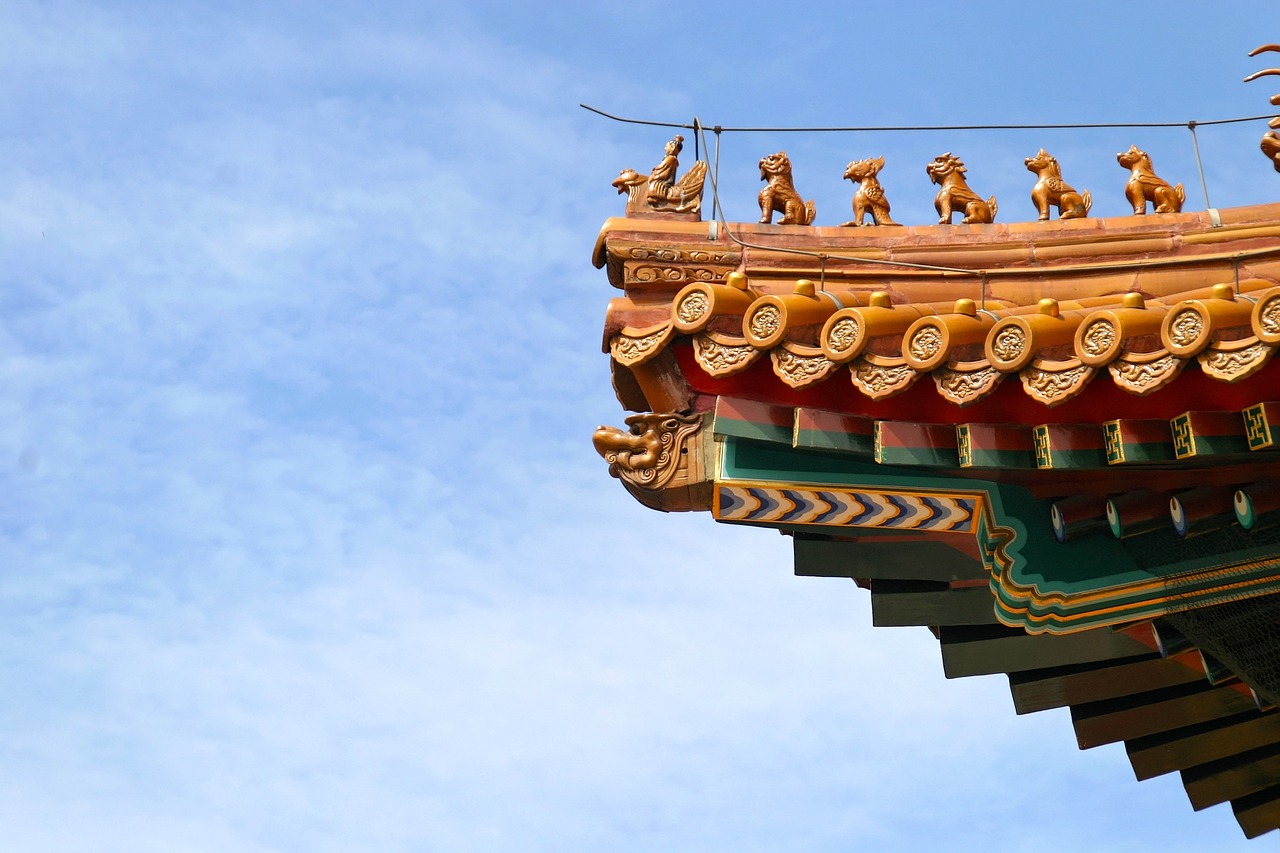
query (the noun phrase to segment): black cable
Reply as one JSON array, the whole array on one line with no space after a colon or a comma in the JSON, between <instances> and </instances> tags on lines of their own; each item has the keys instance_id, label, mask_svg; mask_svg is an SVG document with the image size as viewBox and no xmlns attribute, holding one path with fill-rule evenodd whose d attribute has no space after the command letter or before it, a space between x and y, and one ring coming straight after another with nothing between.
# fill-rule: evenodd
<instances>
[{"instance_id":1,"label":"black cable","mask_svg":"<svg viewBox=\"0 0 1280 853\"><path fill-rule=\"evenodd\" d=\"M1180 128L1219 125L1272 119L1271 114L1205 121L1086 123L1054 124L1018 124L1004 125L992 124L970 125L896 126L804 127L717 127L721 132L781 133L955 131L972 130L1005 130L1143 128ZM693 124L644 120L619 117L585 104L579 104L582 108L612 120L624 123L692 130L696 130L700 123Z\"/></svg>"}]
</instances>

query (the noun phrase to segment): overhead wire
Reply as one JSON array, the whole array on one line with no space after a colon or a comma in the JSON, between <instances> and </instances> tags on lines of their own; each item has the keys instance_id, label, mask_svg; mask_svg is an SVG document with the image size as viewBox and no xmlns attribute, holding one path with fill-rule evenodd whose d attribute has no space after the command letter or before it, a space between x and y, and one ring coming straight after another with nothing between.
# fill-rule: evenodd
<instances>
[{"instance_id":1,"label":"overhead wire","mask_svg":"<svg viewBox=\"0 0 1280 853\"><path fill-rule=\"evenodd\" d=\"M1220 125L1272 119L1273 115L1263 115L1210 120L1206 121L1144 122L1057 123L1035 124L912 125L894 126L784 127L736 127L716 126L719 132L759 133L896 132L956 131L969 130L1103 129L1114 128L1165 128ZM580 103L581 108L618 122L651 126L696 130L694 124L636 119L617 116L595 107Z\"/></svg>"},{"instance_id":2,"label":"overhead wire","mask_svg":"<svg viewBox=\"0 0 1280 853\"><path fill-rule=\"evenodd\" d=\"M980 270L892 260L751 243L742 239L730 229L719 197L718 182L721 136L725 133L827 133L964 131L969 130L1059 130L1137 128L1187 128L1190 132L1207 209L1211 210L1206 182L1195 131L1197 127L1223 125L1273 119L1269 114L1202 121L1015 124L813 127L738 127L714 126L715 147L711 172L712 219L732 242L744 248L811 257L819 261L821 280L818 287L824 287L828 259L977 277L981 283L980 303L984 304L989 275L1000 270ZM659 121L620 117L580 102L580 108L621 123L690 130L695 138L695 154L710 150L705 137L706 125L696 116L691 123ZM1089 265L1089 269L1122 269L1140 265L1175 265L1207 260L1200 259L1169 259L1165 261L1115 262L1099 265ZM1280 253L1280 248L1248 251L1231 255L1238 276L1238 262L1244 258Z\"/></svg>"}]
</instances>

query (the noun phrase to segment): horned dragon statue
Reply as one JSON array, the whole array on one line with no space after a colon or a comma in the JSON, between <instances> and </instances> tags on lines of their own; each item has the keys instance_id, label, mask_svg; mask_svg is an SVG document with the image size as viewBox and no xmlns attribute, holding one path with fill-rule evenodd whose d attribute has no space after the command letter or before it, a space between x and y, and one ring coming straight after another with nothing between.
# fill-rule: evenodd
<instances>
[{"instance_id":1,"label":"horned dragon statue","mask_svg":"<svg viewBox=\"0 0 1280 853\"><path fill-rule=\"evenodd\" d=\"M1272 163L1277 172L1280 172L1280 133L1275 129L1280 128L1280 116L1270 119L1269 125L1271 129L1261 139L1260 148ZM1244 78L1244 82L1250 82L1265 76L1280 76L1280 68L1270 68L1249 75ZM1265 52L1280 52L1280 44L1268 44L1259 47L1250 52L1249 56L1253 57ZM1270 103L1274 106L1280 106L1280 93L1270 97Z\"/></svg>"}]
</instances>

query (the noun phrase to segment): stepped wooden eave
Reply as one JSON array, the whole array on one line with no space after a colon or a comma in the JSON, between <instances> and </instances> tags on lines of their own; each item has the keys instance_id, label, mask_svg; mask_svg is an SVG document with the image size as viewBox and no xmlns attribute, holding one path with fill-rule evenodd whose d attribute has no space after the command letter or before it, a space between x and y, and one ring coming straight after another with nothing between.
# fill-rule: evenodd
<instances>
[{"instance_id":1,"label":"stepped wooden eave","mask_svg":"<svg viewBox=\"0 0 1280 853\"><path fill-rule=\"evenodd\" d=\"M689 215L616 217L604 223L591 258L621 293L607 307L603 342L629 431L600 427L595 446L631 494L656 510L707 510L717 521L776 529L793 537L797 575L850 578L870 591L875 625L926 625L939 640L947 677L1008 672L1017 713L1069 706L1080 748L1123 741L1139 779L1179 770L1194 809L1227 801L1250 838L1280 826L1280 456L1280 365L1271 358L1280 344L1280 203L1222 210L1000 224L840 227L702 222Z\"/></svg>"}]
</instances>

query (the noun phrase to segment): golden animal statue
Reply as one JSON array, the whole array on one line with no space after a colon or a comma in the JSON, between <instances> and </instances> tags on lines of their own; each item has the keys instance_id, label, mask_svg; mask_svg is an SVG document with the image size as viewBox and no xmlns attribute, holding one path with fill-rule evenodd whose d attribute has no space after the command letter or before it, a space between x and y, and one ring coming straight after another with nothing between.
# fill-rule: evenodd
<instances>
[{"instance_id":1,"label":"golden animal statue","mask_svg":"<svg viewBox=\"0 0 1280 853\"><path fill-rule=\"evenodd\" d=\"M761 213L760 223L770 225L774 211L783 214L778 224L811 225L816 215L816 208L813 199L805 203L793 185L791 162L784 151L763 157L759 162L761 180L767 181L766 187L758 194Z\"/></svg>"},{"instance_id":2,"label":"golden animal statue","mask_svg":"<svg viewBox=\"0 0 1280 853\"><path fill-rule=\"evenodd\" d=\"M1280 173L1280 136L1274 128L1280 127L1280 117L1270 119L1269 125L1272 129L1262 136L1260 147L1264 154L1271 160L1276 171ZM1267 76L1280 76L1280 68L1269 68L1249 75L1244 78L1244 82L1249 82ZM1250 52L1248 56L1253 57L1265 52L1280 52L1280 44L1267 44L1259 47ZM1280 106L1280 94L1270 97L1270 103L1274 106Z\"/></svg>"},{"instance_id":3,"label":"golden animal statue","mask_svg":"<svg viewBox=\"0 0 1280 853\"><path fill-rule=\"evenodd\" d=\"M1131 174L1125 189L1125 194L1132 206L1135 215L1145 215L1147 202L1151 201L1155 213L1179 213L1185 200L1185 191L1181 183L1172 186L1154 173L1150 157L1147 153L1132 145L1128 151L1117 154L1117 159L1120 165L1131 170Z\"/></svg>"},{"instance_id":4,"label":"golden animal statue","mask_svg":"<svg viewBox=\"0 0 1280 853\"><path fill-rule=\"evenodd\" d=\"M874 225L898 225L890 218L890 206L877 176L885 164L884 156L850 162L846 168L843 177L860 185L852 200L854 219L841 224L845 226L859 226L864 224L865 215L870 212Z\"/></svg>"},{"instance_id":5,"label":"golden animal statue","mask_svg":"<svg viewBox=\"0 0 1280 853\"><path fill-rule=\"evenodd\" d=\"M707 168L707 162L698 160L689 171L677 181L678 157L683 145L683 136L677 135L666 145L663 159L645 176L632 169L624 169L612 183L619 193L628 193L626 213L629 217L648 208L655 212L668 212L700 214L701 201Z\"/></svg>"},{"instance_id":6,"label":"golden animal statue","mask_svg":"<svg viewBox=\"0 0 1280 853\"><path fill-rule=\"evenodd\" d=\"M966 169L962 161L948 152L935 158L926 168L931 180L942 187L935 198L935 207L939 215L939 224L951 224L953 210L959 209L964 211L963 224L993 223L998 207L994 195L985 201L969 188L964 177Z\"/></svg>"},{"instance_id":7,"label":"golden animal statue","mask_svg":"<svg viewBox=\"0 0 1280 853\"><path fill-rule=\"evenodd\" d=\"M1028 170L1036 174L1038 179L1031 192L1031 198L1038 211L1040 222L1050 219L1050 206L1057 206L1060 219L1085 218L1091 208L1092 201L1090 192L1079 193L1063 180L1059 162L1042 148L1034 157L1027 158L1024 162Z\"/></svg>"}]
</instances>

